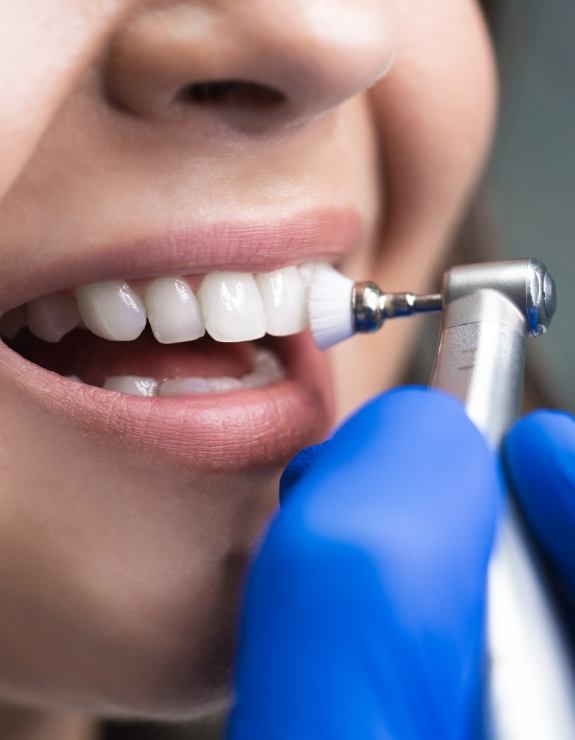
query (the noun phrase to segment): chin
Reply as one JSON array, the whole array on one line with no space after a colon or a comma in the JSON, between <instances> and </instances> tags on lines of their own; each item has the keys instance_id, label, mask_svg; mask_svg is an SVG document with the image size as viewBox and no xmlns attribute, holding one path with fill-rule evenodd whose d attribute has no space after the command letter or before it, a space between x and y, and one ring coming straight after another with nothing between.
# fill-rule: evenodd
<instances>
[{"instance_id":1,"label":"chin","mask_svg":"<svg viewBox=\"0 0 575 740\"><path fill-rule=\"evenodd\" d=\"M59 556L38 542L38 560L26 563L20 559L15 575L2 584L3 600L7 605L2 617L0 693L5 701L53 710L73 710L99 717L185 720L224 708L229 694L243 585L259 536L276 507L278 472L248 473L191 480L187 472L163 487L157 472L148 491L139 480L130 492L127 480L108 492L115 498L134 496L128 508L137 503L134 515L118 519L97 537L86 529L79 535L82 544L68 543L75 551L62 548ZM238 503L225 507L225 497L236 495ZM66 536L63 529L58 535L61 542ZM152 496L161 502L154 506Z\"/></svg>"}]
</instances>

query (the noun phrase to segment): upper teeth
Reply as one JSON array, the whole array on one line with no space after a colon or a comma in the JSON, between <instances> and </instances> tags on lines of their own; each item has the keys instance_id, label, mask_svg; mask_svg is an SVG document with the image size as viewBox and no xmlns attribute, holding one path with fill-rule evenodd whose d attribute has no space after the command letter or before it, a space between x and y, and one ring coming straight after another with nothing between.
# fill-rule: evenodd
<instances>
[{"instance_id":1,"label":"upper teeth","mask_svg":"<svg viewBox=\"0 0 575 740\"><path fill-rule=\"evenodd\" d=\"M184 279L167 277L154 280L149 284L145 292L145 303L148 319L157 340L162 343L170 343L194 340L199 338L205 334L205 329L201 314L200 305L191 288Z\"/></svg>"},{"instance_id":2,"label":"upper teeth","mask_svg":"<svg viewBox=\"0 0 575 740\"><path fill-rule=\"evenodd\" d=\"M266 331L266 318L260 294L253 275L244 273L216 272L206 275L198 293L206 328L211 336L218 341L246 341L262 337Z\"/></svg>"},{"instance_id":3,"label":"upper teeth","mask_svg":"<svg viewBox=\"0 0 575 740\"><path fill-rule=\"evenodd\" d=\"M141 334L146 324L146 314L144 305L141 299L127 283L120 281L111 281L91 284L79 288L76 292L76 298L82 319L87 328L100 337L111 340L124 341L134 340Z\"/></svg>"},{"instance_id":4,"label":"upper teeth","mask_svg":"<svg viewBox=\"0 0 575 740\"><path fill-rule=\"evenodd\" d=\"M184 342L200 338L206 331L218 342L237 342L261 338L265 333L280 336L301 332L308 324L305 283L299 268L293 266L254 276L249 273L217 272L207 273L195 295L187 280L181 276L159 278L149 281L144 291L138 291L126 281L116 280L89 284L75 290L75 298L67 294L53 294L34 301L7 314L0 319L0 334L12 338L26 323L32 333L48 342L57 342L66 334L81 323L95 334L108 340L119 341L134 340L140 335L148 321L157 340L162 343Z\"/></svg>"}]
</instances>

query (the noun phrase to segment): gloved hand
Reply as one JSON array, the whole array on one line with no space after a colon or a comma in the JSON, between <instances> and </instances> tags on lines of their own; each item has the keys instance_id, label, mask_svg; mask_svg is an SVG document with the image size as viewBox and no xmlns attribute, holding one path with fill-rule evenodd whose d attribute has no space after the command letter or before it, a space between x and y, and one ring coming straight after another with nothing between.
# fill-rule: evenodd
<instances>
[{"instance_id":1,"label":"gloved hand","mask_svg":"<svg viewBox=\"0 0 575 740\"><path fill-rule=\"evenodd\" d=\"M536 536L557 574L561 585L569 598L575 599L575 419L564 413L548 411L536 411L518 422L508 436L504 449L504 457L510 480L531 529Z\"/></svg>"},{"instance_id":2,"label":"gloved hand","mask_svg":"<svg viewBox=\"0 0 575 740\"><path fill-rule=\"evenodd\" d=\"M285 474L282 508L269 529L249 576L241 632L236 680L236 702L228 730L227 740L368 740L377 738L450 740L468 737L479 704L487 564L492 543L499 487L495 457L458 402L436 390L403 388L376 398L345 423L328 443L303 453Z\"/></svg>"}]
</instances>

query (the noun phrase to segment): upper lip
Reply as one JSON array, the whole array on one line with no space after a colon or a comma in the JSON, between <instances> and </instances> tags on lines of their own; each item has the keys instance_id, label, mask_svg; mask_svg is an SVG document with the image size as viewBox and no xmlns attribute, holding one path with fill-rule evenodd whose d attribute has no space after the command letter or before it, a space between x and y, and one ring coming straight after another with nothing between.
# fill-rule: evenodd
<instances>
[{"instance_id":1,"label":"upper lip","mask_svg":"<svg viewBox=\"0 0 575 740\"><path fill-rule=\"evenodd\" d=\"M199 274L214 270L227 270L247 272L265 272L312 260L336 261L357 247L362 223L358 212L352 208L308 210L291 217L275 221L267 220L191 224L187 229L135 238L130 241L87 248L70 256L48 255L40 271L34 275L22 274L3 287L0 303L0 314L10 309L46 294L77 287L84 284L113 278L132 279L172 274Z\"/></svg>"}]
</instances>

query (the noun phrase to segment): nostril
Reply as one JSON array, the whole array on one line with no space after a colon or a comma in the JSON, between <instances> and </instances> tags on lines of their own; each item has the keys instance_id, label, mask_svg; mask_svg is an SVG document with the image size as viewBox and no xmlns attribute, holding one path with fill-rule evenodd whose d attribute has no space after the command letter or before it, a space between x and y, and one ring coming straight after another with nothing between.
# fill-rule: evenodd
<instances>
[{"instance_id":1,"label":"nostril","mask_svg":"<svg viewBox=\"0 0 575 740\"><path fill-rule=\"evenodd\" d=\"M287 100L284 94L275 88L261 84L242 80L230 80L204 81L189 85L178 92L176 99L180 102L197 105L225 107L275 107Z\"/></svg>"}]
</instances>

